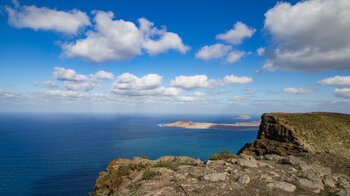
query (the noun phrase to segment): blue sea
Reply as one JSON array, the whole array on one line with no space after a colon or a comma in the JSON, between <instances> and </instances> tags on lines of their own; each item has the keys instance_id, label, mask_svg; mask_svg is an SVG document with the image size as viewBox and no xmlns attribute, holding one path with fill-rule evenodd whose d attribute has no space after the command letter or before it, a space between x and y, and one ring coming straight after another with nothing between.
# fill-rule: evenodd
<instances>
[{"instance_id":1,"label":"blue sea","mask_svg":"<svg viewBox=\"0 0 350 196\"><path fill-rule=\"evenodd\" d=\"M145 155L151 159L166 155L185 155L206 161L210 155L224 148L236 153L245 143L251 142L256 139L257 130L246 131L202 130L194 130L170 127L159 127L158 124L167 123L183 120L189 120L199 122L228 123L243 122L245 120L235 120L230 116L209 116L199 115L195 116L185 115L116 115L108 114L104 115L66 114L0 114L0 195L9 196L19 195L23 196L58 195L87 196L88 192L92 192L99 171L105 170L109 162L117 158L131 158L135 156ZM254 116L252 120L258 120L260 116Z\"/></svg>"}]
</instances>

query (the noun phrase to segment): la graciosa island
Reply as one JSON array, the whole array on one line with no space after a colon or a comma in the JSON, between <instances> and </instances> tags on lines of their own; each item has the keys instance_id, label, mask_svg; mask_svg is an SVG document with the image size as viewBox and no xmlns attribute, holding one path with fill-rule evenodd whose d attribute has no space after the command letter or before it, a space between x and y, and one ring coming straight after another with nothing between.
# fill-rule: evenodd
<instances>
[{"instance_id":1,"label":"la graciosa island","mask_svg":"<svg viewBox=\"0 0 350 196\"><path fill-rule=\"evenodd\" d=\"M258 129L259 125L260 125L260 121L252 122L246 122L231 124L220 124L204 122L196 122L185 120L181 120L183 121L178 121L173 123L163 124L158 125L161 127L178 127L188 129L211 129L230 130L249 130Z\"/></svg>"}]
</instances>

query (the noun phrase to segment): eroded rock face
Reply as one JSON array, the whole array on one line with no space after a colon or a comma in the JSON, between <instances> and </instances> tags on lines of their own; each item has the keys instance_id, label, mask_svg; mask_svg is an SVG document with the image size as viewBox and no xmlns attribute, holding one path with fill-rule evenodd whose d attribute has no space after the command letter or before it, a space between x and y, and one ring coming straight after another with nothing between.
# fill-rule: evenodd
<instances>
[{"instance_id":1,"label":"eroded rock face","mask_svg":"<svg viewBox=\"0 0 350 196\"><path fill-rule=\"evenodd\" d=\"M244 195L313 195L321 192L327 194L338 192L341 194L345 193L350 187L350 180L349 176L341 173L335 173L329 168L313 163L309 164L300 158L293 156L281 157L283 156L267 155L262 157L256 161L252 156L242 155L237 155L227 159L221 160L209 161L205 163L189 157L178 157L170 156L162 157L156 160L150 160L137 157L132 160L126 159L117 159L111 162L108 167L106 172L100 172L100 176L96 182L94 196L111 195L235 195L235 193L244 193ZM307 169L298 168L299 163L303 163Z\"/></svg>"},{"instance_id":2,"label":"eroded rock face","mask_svg":"<svg viewBox=\"0 0 350 196\"><path fill-rule=\"evenodd\" d=\"M246 145L240 150L238 154L247 154L257 156L268 154L277 154L283 156L307 152L316 153L329 153L341 156L350 160L350 114L328 113L317 112L319 113L267 113L262 115L261 122L258 133L257 140L252 143Z\"/></svg>"}]
</instances>

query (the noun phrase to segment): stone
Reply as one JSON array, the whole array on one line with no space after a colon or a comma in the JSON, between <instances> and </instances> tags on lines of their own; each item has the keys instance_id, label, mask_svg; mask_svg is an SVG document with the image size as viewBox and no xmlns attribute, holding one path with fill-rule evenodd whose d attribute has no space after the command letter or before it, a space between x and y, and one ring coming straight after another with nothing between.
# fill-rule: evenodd
<instances>
[{"instance_id":1,"label":"stone","mask_svg":"<svg viewBox=\"0 0 350 196\"><path fill-rule=\"evenodd\" d=\"M278 182L273 182L269 183L265 186L269 187L267 188L280 189L287 192L294 192L296 190L296 186L292 184L282 181L276 181Z\"/></svg>"},{"instance_id":2,"label":"stone","mask_svg":"<svg viewBox=\"0 0 350 196\"><path fill-rule=\"evenodd\" d=\"M246 174L245 174L241 176L238 180L239 183L243 185L245 185L249 184L250 180L250 177Z\"/></svg>"},{"instance_id":3,"label":"stone","mask_svg":"<svg viewBox=\"0 0 350 196\"><path fill-rule=\"evenodd\" d=\"M261 162L257 162L258 166L261 167L267 167L271 169L275 168L269 164Z\"/></svg>"},{"instance_id":4,"label":"stone","mask_svg":"<svg viewBox=\"0 0 350 196\"><path fill-rule=\"evenodd\" d=\"M281 157L281 156L274 154L266 154L263 156L265 160L278 161L284 157Z\"/></svg>"},{"instance_id":5,"label":"stone","mask_svg":"<svg viewBox=\"0 0 350 196\"><path fill-rule=\"evenodd\" d=\"M333 178L337 181L340 186L346 188L350 188L350 182L349 184L350 179L347 175L338 173L337 173L333 175Z\"/></svg>"},{"instance_id":6,"label":"stone","mask_svg":"<svg viewBox=\"0 0 350 196\"><path fill-rule=\"evenodd\" d=\"M350 196L350 189L340 189L342 190L337 190L335 193L335 195L340 196Z\"/></svg>"},{"instance_id":7,"label":"stone","mask_svg":"<svg viewBox=\"0 0 350 196\"><path fill-rule=\"evenodd\" d=\"M272 172L268 172L275 177L277 177L277 178L281 176L275 172L271 171Z\"/></svg>"},{"instance_id":8,"label":"stone","mask_svg":"<svg viewBox=\"0 0 350 196\"><path fill-rule=\"evenodd\" d=\"M312 170L320 176L322 177L327 175L331 175L332 172L330 168L321 166L318 164L312 164L311 166L311 170Z\"/></svg>"},{"instance_id":9,"label":"stone","mask_svg":"<svg viewBox=\"0 0 350 196\"><path fill-rule=\"evenodd\" d=\"M220 181L226 180L227 176L228 173L226 172L222 172L224 173L214 173L208 174L204 176L204 180L215 182Z\"/></svg>"},{"instance_id":10,"label":"stone","mask_svg":"<svg viewBox=\"0 0 350 196\"><path fill-rule=\"evenodd\" d=\"M332 177L329 175L325 175L327 176L323 176L323 181L324 185L329 186L327 187L335 188L335 186L336 186L334 181Z\"/></svg>"},{"instance_id":11,"label":"stone","mask_svg":"<svg viewBox=\"0 0 350 196\"><path fill-rule=\"evenodd\" d=\"M317 194L321 192L321 189L317 188L312 191L312 192Z\"/></svg>"},{"instance_id":12,"label":"stone","mask_svg":"<svg viewBox=\"0 0 350 196\"><path fill-rule=\"evenodd\" d=\"M321 178L317 175L311 170L307 170L303 171L303 177L304 177L310 180L317 185L315 185L318 189L319 187L322 191L324 188L324 186Z\"/></svg>"},{"instance_id":13,"label":"stone","mask_svg":"<svg viewBox=\"0 0 350 196\"><path fill-rule=\"evenodd\" d=\"M268 176L270 175L264 174L260 174L259 176L258 174L256 178L260 180L262 180L266 182L271 182L272 181L272 177Z\"/></svg>"},{"instance_id":14,"label":"stone","mask_svg":"<svg viewBox=\"0 0 350 196\"><path fill-rule=\"evenodd\" d=\"M303 171L306 170L310 169L311 167L311 166L307 164L303 161L300 161L299 163L295 165L296 168Z\"/></svg>"},{"instance_id":15,"label":"stone","mask_svg":"<svg viewBox=\"0 0 350 196\"><path fill-rule=\"evenodd\" d=\"M298 178L298 182L304 187L305 187L313 189L321 189L321 187L322 187L323 190L323 186L321 186L319 186L321 185L317 183L307 179L303 178Z\"/></svg>"},{"instance_id":16,"label":"stone","mask_svg":"<svg viewBox=\"0 0 350 196\"><path fill-rule=\"evenodd\" d=\"M254 168L255 168L259 167L257 162L252 156L246 155L241 155L241 158L238 158L237 163L239 165L243 167Z\"/></svg>"}]
</instances>

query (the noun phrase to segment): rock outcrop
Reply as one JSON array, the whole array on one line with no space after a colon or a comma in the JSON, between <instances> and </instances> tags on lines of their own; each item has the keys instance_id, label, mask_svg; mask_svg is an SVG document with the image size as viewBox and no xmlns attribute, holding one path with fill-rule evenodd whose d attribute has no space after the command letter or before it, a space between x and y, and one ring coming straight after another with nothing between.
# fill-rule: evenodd
<instances>
[{"instance_id":1,"label":"rock outcrop","mask_svg":"<svg viewBox=\"0 0 350 196\"><path fill-rule=\"evenodd\" d=\"M350 114L328 113L323 113L319 112L317 113L267 113L262 115L257 139L254 143L247 144L240 150L238 154L248 154L257 156L267 154L276 154L285 156L292 154L297 154L302 152L321 153L328 153L343 157L350 159Z\"/></svg>"},{"instance_id":2,"label":"rock outcrop","mask_svg":"<svg viewBox=\"0 0 350 196\"><path fill-rule=\"evenodd\" d=\"M111 195L218 195L313 195L317 194L326 195L338 193L345 196L350 190L350 179L348 175L332 172L331 168L325 167L317 163L307 163L300 158L292 155L285 157L267 154L256 159L248 155L233 155L229 158L222 160L210 160L205 163L189 157L184 157L168 156L153 160L137 157L132 160L126 159L117 159L111 162L108 167L106 172L100 172L100 175L96 182L94 196Z\"/></svg>"}]
</instances>

